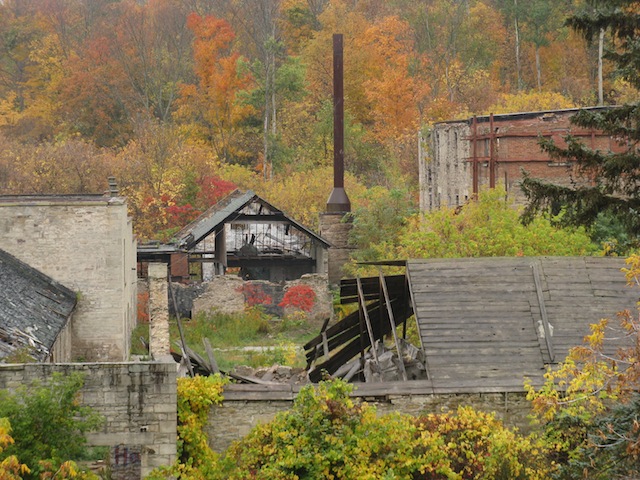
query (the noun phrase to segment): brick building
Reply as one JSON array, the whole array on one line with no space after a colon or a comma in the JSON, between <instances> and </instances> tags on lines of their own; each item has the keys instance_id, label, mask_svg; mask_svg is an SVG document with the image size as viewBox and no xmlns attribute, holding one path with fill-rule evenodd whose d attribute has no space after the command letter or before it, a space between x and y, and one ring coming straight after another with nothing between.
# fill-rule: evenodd
<instances>
[{"instance_id":1,"label":"brick building","mask_svg":"<svg viewBox=\"0 0 640 480\"><path fill-rule=\"evenodd\" d=\"M565 146L564 136L571 135L579 138L592 149L615 151L620 148L614 139L597 131L584 129L570 123L570 119L579 109L505 114L474 117L467 120L436 123L427 137L422 139L419 158L420 194L420 211L429 211L443 206L455 207L463 204L482 188L503 184L509 195L517 203L523 203L525 199L520 188L520 183L524 170L534 177L565 184L578 179L574 177L572 164L551 159L539 146L539 137L552 138L558 146ZM596 110L609 107L593 107L588 110Z\"/></svg>"}]
</instances>

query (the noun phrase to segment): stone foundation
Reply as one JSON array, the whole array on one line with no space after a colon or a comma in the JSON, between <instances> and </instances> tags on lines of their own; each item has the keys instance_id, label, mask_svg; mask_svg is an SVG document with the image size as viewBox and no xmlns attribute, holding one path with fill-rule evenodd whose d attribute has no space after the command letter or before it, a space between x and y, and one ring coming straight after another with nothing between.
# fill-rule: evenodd
<instances>
[{"instance_id":1,"label":"stone foundation","mask_svg":"<svg viewBox=\"0 0 640 480\"><path fill-rule=\"evenodd\" d=\"M394 382L385 384L375 384L373 388L368 388L369 384L363 384L353 392L352 396L375 406L379 415L395 412L399 412L416 416L432 413L436 414L456 411L459 406L470 406L479 411L493 413L509 427L516 427L525 434L531 430L528 418L530 411L530 405L524 392L476 393L444 394L420 393L420 388L415 388L416 382ZM209 414L208 430L209 442L212 449L218 452L222 452L236 441L249 433L254 426L269 422L279 413L290 409L293 405L293 399L301 387L286 385L266 389L259 385L228 385L223 394L225 399L222 405L212 407ZM388 392L412 391L412 393L380 395L380 391L385 389L388 384ZM368 390L375 393L367 394Z\"/></svg>"}]
</instances>

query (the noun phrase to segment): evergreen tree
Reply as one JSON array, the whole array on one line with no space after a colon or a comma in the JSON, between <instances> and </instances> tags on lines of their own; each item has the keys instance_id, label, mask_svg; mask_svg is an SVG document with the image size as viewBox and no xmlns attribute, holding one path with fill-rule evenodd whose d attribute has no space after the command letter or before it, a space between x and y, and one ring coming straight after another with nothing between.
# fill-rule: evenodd
<instances>
[{"instance_id":1,"label":"evergreen tree","mask_svg":"<svg viewBox=\"0 0 640 480\"><path fill-rule=\"evenodd\" d=\"M574 163L580 181L568 186L549 183L526 176L523 182L523 190L529 201L523 215L524 222L531 221L537 213L544 212L555 214L563 211L560 221L565 224L590 226L601 214L607 214L617 219L629 235L640 236L640 152L637 145L640 140L640 102L613 108L592 110L582 110L572 118L573 124L586 128L593 128L608 134L622 146L615 152L590 149L575 137L567 136L567 148L560 148L549 140L541 141L542 148L554 158L568 160ZM616 67L617 74L640 90L640 3L636 0L587 0L592 8L569 18L566 23L590 41L598 38L601 30L607 30L613 39L612 47L605 55Z\"/></svg>"}]
</instances>

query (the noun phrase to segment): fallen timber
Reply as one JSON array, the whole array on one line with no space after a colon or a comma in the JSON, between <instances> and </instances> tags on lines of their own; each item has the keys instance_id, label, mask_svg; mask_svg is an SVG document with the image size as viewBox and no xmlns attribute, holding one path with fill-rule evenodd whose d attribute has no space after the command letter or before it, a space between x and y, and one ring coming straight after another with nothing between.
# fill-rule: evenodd
<instances>
[{"instance_id":1,"label":"fallen timber","mask_svg":"<svg viewBox=\"0 0 640 480\"><path fill-rule=\"evenodd\" d=\"M325 324L319 335L304 345L310 381L316 382L322 379L324 375L334 375L345 376L350 379L359 371L363 375L368 361L374 371L379 371L378 344L382 345L385 337L393 333L397 351L397 356L401 358L407 350L400 347L400 342L395 327L402 325L403 339L406 335L406 322L413 313L409 300L410 299L405 275L383 276L359 279L361 278L342 280L340 287L340 300L342 304L358 303L359 308L335 324L329 327ZM407 379L403 361L399 361L398 367L403 379ZM352 361L358 354L360 359Z\"/></svg>"}]
</instances>

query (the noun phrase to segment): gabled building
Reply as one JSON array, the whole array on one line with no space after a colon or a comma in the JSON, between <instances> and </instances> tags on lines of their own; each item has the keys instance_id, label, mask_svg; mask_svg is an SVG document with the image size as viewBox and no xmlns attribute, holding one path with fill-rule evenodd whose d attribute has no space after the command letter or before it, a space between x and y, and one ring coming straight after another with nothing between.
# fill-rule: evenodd
<instances>
[{"instance_id":1,"label":"gabled building","mask_svg":"<svg viewBox=\"0 0 640 480\"><path fill-rule=\"evenodd\" d=\"M277 282L296 279L307 273L326 273L326 253L329 243L311 230L289 217L285 213L251 191L236 190L203 213L200 217L177 233L168 245L139 245L138 252L138 261L163 261L170 263L172 279L181 280L211 280L214 275L236 274L247 280L266 280Z\"/></svg>"},{"instance_id":2,"label":"gabled building","mask_svg":"<svg viewBox=\"0 0 640 480\"><path fill-rule=\"evenodd\" d=\"M69 326L76 303L76 295L73 291L0 249L0 362L11 360L17 361L29 357L39 362L70 362L70 345L71 339Z\"/></svg>"}]
</instances>

